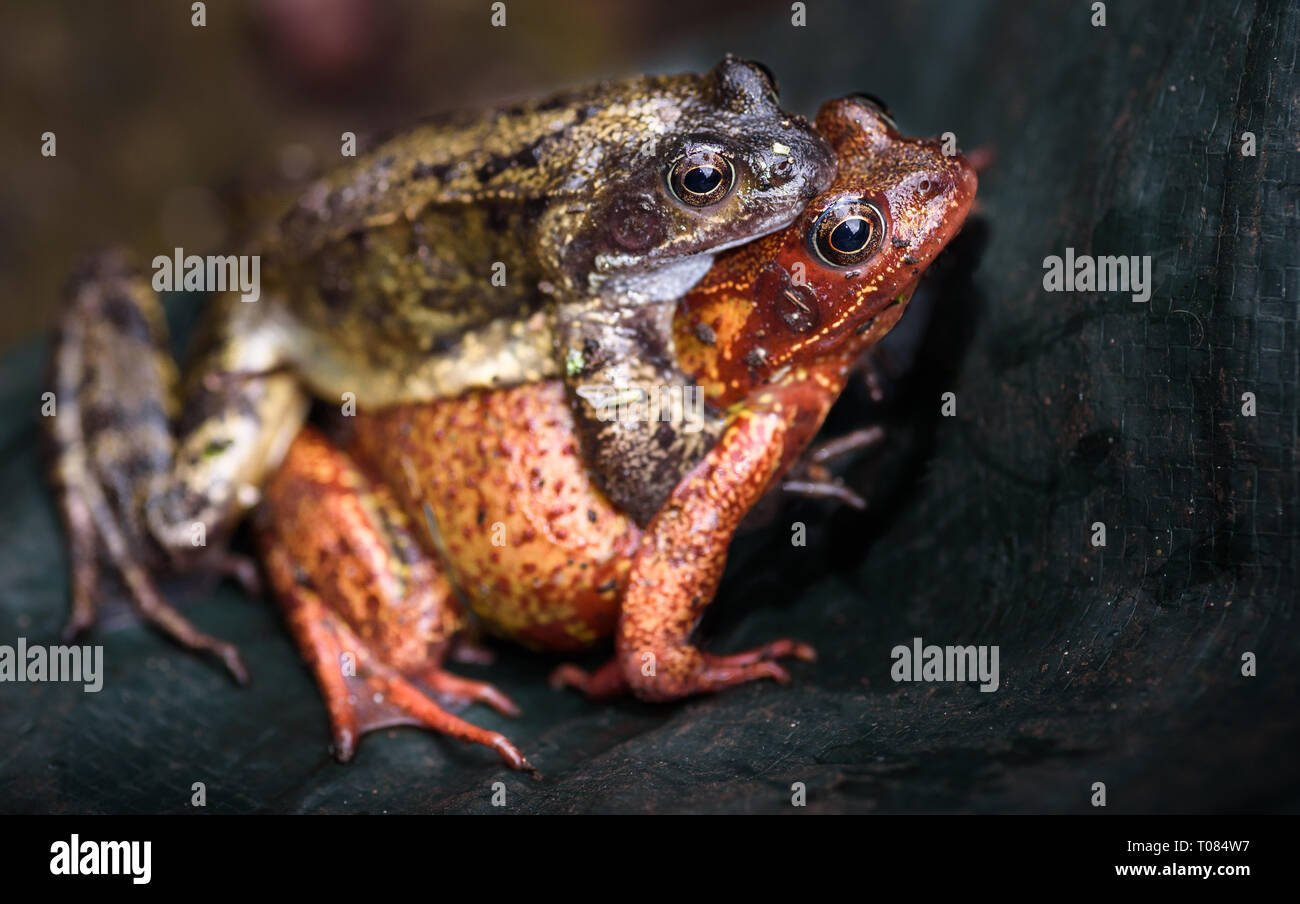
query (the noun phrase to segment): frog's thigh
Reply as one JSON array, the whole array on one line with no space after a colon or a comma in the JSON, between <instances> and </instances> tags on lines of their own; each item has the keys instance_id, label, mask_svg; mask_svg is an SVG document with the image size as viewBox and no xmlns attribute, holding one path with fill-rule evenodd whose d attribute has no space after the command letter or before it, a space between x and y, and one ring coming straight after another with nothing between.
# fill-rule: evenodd
<instances>
[{"instance_id":1,"label":"frog's thigh","mask_svg":"<svg viewBox=\"0 0 1300 904\"><path fill-rule=\"evenodd\" d=\"M518 711L511 700L490 685L461 678L442 671L442 661L464 621L452 588L436 562L421 550L404 515L384 488L371 482L342 451L333 448L318 432L306 427L293 442L280 468L268 480L258 522L259 543L271 582L295 638L316 675L330 713L337 757L348 760L363 733L395 724L416 725L494 748L512 768L529 768L521 753L500 734L483 730L444 711L429 695L454 703L484 702L509 715Z\"/></svg>"}]
</instances>

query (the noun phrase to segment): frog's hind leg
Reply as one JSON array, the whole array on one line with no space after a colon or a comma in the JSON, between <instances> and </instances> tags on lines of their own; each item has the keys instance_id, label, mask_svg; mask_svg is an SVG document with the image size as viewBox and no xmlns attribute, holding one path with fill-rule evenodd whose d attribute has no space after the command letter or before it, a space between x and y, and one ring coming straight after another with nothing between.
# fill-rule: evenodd
<instances>
[{"instance_id":1,"label":"frog's hind leg","mask_svg":"<svg viewBox=\"0 0 1300 904\"><path fill-rule=\"evenodd\" d=\"M446 673L441 665L467 624L452 583L417 541L411 524L387 489L369 480L345 453L331 446L318 432L307 427L296 438L280 468L267 483L263 506L257 515L258 537L267 571L292 632L317 679L331 719L336 758L348 761L364 733L393 725L414 725L494 749L511 768L534 771L520 751L504 735L480 728L446 711L434 698L449 704L484 703L509 716L519 713L514 703L493 686Z\"/></svg>"},{"instance_id":2,"label":"frog's hind leg","mask_svg":"<svg viewBox=\"0 0 1300 904\"><path fill-rule=\"evenodd\" d=\"M123 577L139 614L187 648L215 654L241 684L248 676L235 647L201 632L162 598L149 574L160 559L141 517L137 495L168 472L174 451L169 421L175 408L175 369L166 352L166 330L161 307L146 282L128 266L122 256L110 253L91 258L73 280L70 303L57 335L51 369L56 410L46 421L52 456L52 470L60 511L70 539L72 612L64 634L70 638L93 625L97 615L98 562L101 552Z\"/></svg>"}]
</instances>

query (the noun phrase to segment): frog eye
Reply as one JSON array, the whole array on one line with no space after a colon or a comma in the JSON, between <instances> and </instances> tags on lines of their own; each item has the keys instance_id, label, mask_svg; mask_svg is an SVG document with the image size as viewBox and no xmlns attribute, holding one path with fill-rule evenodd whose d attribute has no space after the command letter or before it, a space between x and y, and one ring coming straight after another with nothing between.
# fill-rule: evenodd
<instances>
[{"instance_id":1,"label":"frog eye","mask_svg":"<svg viewBox=\"0 0 1300 904\"><path fill-rule=\"evenodd\" d=\"M814 224L811 235L813 247L819 257L833 266L850 266L861 262L873 254L879 248L884 232L884 220L878 208L862 200L840 201L822 213Z\"/></svg>"},{"instance_id":2,"label":"frog eye","mask_svg":"<svg viewBox=\"0 0 1300 904\"><path fill-rule=\"evenodd\" d=\"M673 163L668 174L668 185L674 196L687 205L694 207L704 207L718 203L730 192L735 178L734 168L729 160L715 149L698 149L688 153Z\"/></svg>"}]
</instances>

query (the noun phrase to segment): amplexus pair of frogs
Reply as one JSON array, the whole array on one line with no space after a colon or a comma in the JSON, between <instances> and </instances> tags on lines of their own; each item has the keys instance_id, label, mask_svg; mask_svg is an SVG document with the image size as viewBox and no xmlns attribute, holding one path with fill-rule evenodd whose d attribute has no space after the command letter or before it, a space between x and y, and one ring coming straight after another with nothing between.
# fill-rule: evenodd
<instances>
[{"instance_id":1,"label":"amplexus pair of frogs","mask_svg":"<svg viewBox=\"0 0 1300 904\"><path fill-rule=\"evenodd\" d=\"M152 580L160 570L218 569L257 584L258 569L225 548L229 532L251 510L264 572L326 699L338 758L348 760L365 731L409 723L493 748L512 768L532 768L511 741L448 712L477 701L514 714L515 704L495 687L444 671L446 659L482 657L468 634L467 606L487 631L542 650L577 652L613 638L614 656L594 673L563 666L553 678L599 699L624 694L665 702L762 678L789 680L780 658L812 659L808 645L785 639L724 656L691 645L691 631L714 595L737 524L801 457L861 355L898 321L924 269L961 227L977 187L971 166L935 142L903 138L878 104L858 96L827 102L813 123L780 109L775 81L764 67L729 57L706 74L613 81L489 112L428 120L310 187L251 250L261 256L262 298L250 305L231 292L214 296L183 383L168 356L163 313L146 277L112 252L91 259L75 277L54 351L54 472L70 539L73 634L94 624L101 562L120 573L140 614L186 647L216 654L241 682L247 672L234 646L202 633L163 599ZM707 404L702 424L623 422L601 409L601 395L668 385L698 387ZM332 436L306 423L310 399L357 407Z\"/></svg>"}]
</instances>

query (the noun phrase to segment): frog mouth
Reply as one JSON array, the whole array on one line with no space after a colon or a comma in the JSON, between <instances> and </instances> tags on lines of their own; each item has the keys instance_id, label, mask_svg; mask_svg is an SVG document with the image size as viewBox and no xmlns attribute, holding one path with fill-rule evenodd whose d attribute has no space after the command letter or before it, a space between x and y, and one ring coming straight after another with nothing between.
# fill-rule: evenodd
<instances>
[{"instance_id":1,"label":"frog mouth","mask_svg":"<svg viewBox=\"0 0 1300 904\"><path fill-rule=\"evenodd\" d=\"M633 300L650 302L676 300L684 295L699 282L712 265L714 252L691 255L663 264L604 276L594 288L605 297L618 296Z\"/></svg>"},{"instance_id":2,"label":"frog mouth","mask_svg":"<svg viewBox=\"0 0 1300 904\"><path fill-rule=\"evenodd\" d=\"M606 296L617 295L641 301L663 301L679 299L692 289L708 271L717 255L781 231L795 222L802 213L802 208L789 217L772 223L759 231L694 253L659 262L652 261L630 269L611 268L603 275L589 277L589 290Z\"/></svg>"},{"instance_id":3,"label":"frog mouth","mask_svg":"<svg viewBox=\"0 0 1300 904\"><path fill-rule=\"evenodd\" d=\"M758 231L749 234L742 238L735 239L682 258L683 260L706 257L710 259L723 252L745 245L781 231L794 223L803 213L805 208L802 207L788 217L774 222Z\"/></svg>"}]
</instances>

